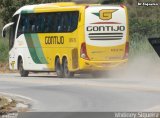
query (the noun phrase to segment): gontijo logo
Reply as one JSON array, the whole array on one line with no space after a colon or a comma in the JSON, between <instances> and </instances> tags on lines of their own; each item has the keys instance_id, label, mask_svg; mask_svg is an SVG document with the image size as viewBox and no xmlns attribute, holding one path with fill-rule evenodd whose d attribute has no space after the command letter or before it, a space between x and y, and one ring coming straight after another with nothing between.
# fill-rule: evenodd
<instances>
[{"instance_id":1,"label":"gontijo logo","mask_svg":"<svg viewBox=\"0 0 160 118\"><path fill-rule=\"evenodd\" d=\"M113 13L117 11L119 9L103 9L101 10L97 13L91 13L99 17L99 19L103 20L103 21L91 23L90 24L89 26L86 27L86 30L90 32L94 31L95 32L110 32L108 31L114 32L118 32L122 31L121 32L126 30L125 24L124 26L122 23L118 22L110 21L112 22L108 21L108 20L112 19ZM92 24L93 24L95 25L90 25ZM123 34L121 33L120 33L121 35Z\"/></svg>"},{"instance_id":2,"label":"gontijo logo","mask_svg":"<svg viewBox=\"0 0 160 118\"><path fill-rule=\"evenodd\" d=\"M116 11L118 10L116 9L103 9L98 12L100 13L92 13L97 16L102 20L108 20L112 19L112 14Z\"/></svg>"}]
</instances>

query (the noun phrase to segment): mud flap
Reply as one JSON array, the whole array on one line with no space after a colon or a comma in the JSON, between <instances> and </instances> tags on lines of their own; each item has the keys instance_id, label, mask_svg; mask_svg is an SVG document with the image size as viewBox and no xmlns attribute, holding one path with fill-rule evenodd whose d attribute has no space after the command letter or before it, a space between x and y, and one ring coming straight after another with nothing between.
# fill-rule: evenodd
<instances>
[{"instance_id":1,"label":"mud flap","mask_svg":"<svg viewBox=\"0 0 160 118\"><path fill-rule=\"evenodd\" d=\"M148 39L150 43L160 58L160 38L150 38Z\"/></svg>"}]
</instances>

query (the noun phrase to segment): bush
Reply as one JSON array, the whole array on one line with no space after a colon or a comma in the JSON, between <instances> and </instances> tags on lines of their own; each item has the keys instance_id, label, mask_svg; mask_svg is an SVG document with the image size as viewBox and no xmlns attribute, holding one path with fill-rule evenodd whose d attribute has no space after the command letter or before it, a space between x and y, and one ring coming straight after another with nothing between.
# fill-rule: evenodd
<instances>
[{"instance_id":1,"label":"bush","mask_svg":"<svg viewBox=\"0 0 160 118\"><path fill-rule=\"evenodd\" d=\"M4 40L0 39L0 62L2 63L3 62L7 62L8 61L8 57L9 53L8 55L9 50L8 41L9 40L3 39Z\"/></svg>"},{"instance_id":2,"label":"bush","mask_svg":"<svg viewBox=\"0 0 160 118\"><path fill-rule=\"evenodd\" d=\"M157 55L155 53L155 52L151 46L148 41L148 38L153 37L160 37L160 15L158 15L159 11L159 7L143 7L137 6L137 2L133 0L129 0L131 1L126 3L128 3L129 19L129 20L130 40L130 59L135 58L138 56L147 55L151 55L151 59L152 57L153 59L157 58ZM152 1L154 2L156 0ZM145 2L147 2L146 0Z\"/></svg>"}]
</instances>

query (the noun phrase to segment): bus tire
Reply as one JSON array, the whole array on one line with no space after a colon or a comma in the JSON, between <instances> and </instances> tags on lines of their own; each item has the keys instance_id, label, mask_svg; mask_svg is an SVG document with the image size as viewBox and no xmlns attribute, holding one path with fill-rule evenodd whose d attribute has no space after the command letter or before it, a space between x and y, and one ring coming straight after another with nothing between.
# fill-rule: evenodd
<instances>
[{"instance_id":1,"label":"bus tire","mask_svg":"<svg viewBox=\"0 0 160 118\"><path fill-rule=\"evenodd\" d=\"M29 71L24 70L23 65L23 60L21 58L18 65L19 65L18 69L19 67L19 72L21 77L28 77L29 73Z\"/></svg>"},{"instance_id":2,"label":"bus tire","mask_svg":"<svg viewBox=\"0 0 160 118\"><path fill-rule=\"evenodd\" d=\"M55 67L56 73L59 78L63 78L63 69L61 63L60 65L60 60L61 59L57 58L55 63Z\"/></svg>"},{"instance_id":3,"label":"bus tire","mask_svg":"<svg viewBox=\"0 0 160 118\"><path fill-rule=\"evenodd\" d=\"M67 78L73 78L74 76L74 72L70 72L68 68L68 62L67 58L64 58L63 61L63 69L64 77Z\"/></svg>"}]
</instances>

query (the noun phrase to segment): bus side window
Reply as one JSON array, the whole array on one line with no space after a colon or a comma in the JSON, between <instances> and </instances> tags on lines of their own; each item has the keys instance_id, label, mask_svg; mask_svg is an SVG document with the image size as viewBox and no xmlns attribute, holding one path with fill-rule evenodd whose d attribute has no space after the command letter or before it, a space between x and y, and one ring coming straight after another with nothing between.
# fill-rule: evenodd
<instances>
[{"instance_id":1,"label":"bus side window","mask_svg":"<svg viewBox=\"0 0 160 118\"><path fill-rule=\"evenodd\" d=\"M78 18L79 12L75 11L71 12L64 12L48 13L30 14L24 14L22 15L20 20L18 32L18 36L24 33L53 33L68 32L72 32L77 28L78 22Z\"/></svg>"},{"instance_id":2,"label":"bus side window","mask_svg":"<svg viewBox=\"0 0 160 118\"><path fill-rule=\"evenodd\" d=\"M54 14L51 14L52 19L51 17L51 21L50 25L51 23L50 28L51 26L50 32L57 32L57 26L56 28L57 24L57 17L56 13L52 13Z\"/></svg>"},{"instance_id":3,"label":"bus side window","mask_svg":"<svg viewBox=\"0 0 160 118\"><path fill-rule=\"evenodd\" d=\"M23 23L24 31L21 33L25 33L29 32L29 24L28 15L25 15L23 21L24 19Z\"/></svg>"},{"instance_id":4,"label":"bus side window","mask_svg":"<svg viewBox=\"0 0 160 118\"><path fill-rule=\"evenodd\" d=\"M48 32L46 33L53 31L51 30L52 28L52 18L51 14L47 14L45 18L45 32Z\"/></svg>"},{"instance_id":5,"label":"bus side window","mask_svg":"<svg viewBox=\"0 0 160 118\"><path fill-rule=\"evenodd\" d=\"M69 22L69 13L64 13L64 17L63 15L64 19L64 22L63 25L64 23L63 28L63 32L68 32Z\"/></svg>"},{"instance_id":6,"label":"bus side window","mask_svg":"<svg viewBox=\"0 0 160 118\"><path fill-rule=\"evenodd\" d=\"M65 13L61 13L61 17L60 28L61 26L60 32L64 32L65 31L64 27L65 29L65 23L64 25L65 21Z\"/></svg>"},{"instance_id":7,"label":"bus side window","mask_svg":"<svg viewBox=\"0 0 160 118\"><path fill-rule=\"evenodd\" d=\"M41 33L42 32L44 27L42 26L45 25L41 23L43 23L43 14L39 14L35 17L37 18L36 23L36 31L37 33Z\"/></svg>"},{"instance_id":8,"label":"bus side window","mask_svg":"<svg viewBox=\"0 0 160 118\"><path fill-rule=\"evenodd\" d=\"M36 31L36 18L35 14L30 14L29 17L29 33L35 33Z\"/></svg>"},{"instance_id":9,"label":"bus side window","mask_svg":"<svg viewBox=\"0 0 160 118\"><path fill-rule=\"evenodd\" d=\"M78 22L79 13L77 12L73 12L72 15L71 22L72 20L71 25L71 31L73 31L77 28Z\"/></svg>"},{"instance_id":10,"label":"bus side window","mask_svg":"<svg viewBox=\"0 0 160 118\"><path fill-rule=\"evenodd\" d=\"M58 32L59 20L58 16L59 17L58 13L54 13L55 15L55 16L53 21L55 25L54 26L55 32Z\"/></svg>"},{"instance_id":11,"label":"bus side window","mask_svg":"<svg viewBox=\"0 0 160 118\"><path fill-rule=\"evenodd\" d=\"M69 13L67 12L68 13L63 12L65 13L57 13L59 14L58 19L58 32L68 32L69 26Z\"/></svg>"},{"instance_id":12,"label":"bus side window","mask_svg":"<svg viewBox=\"0 0 160 118\"><path fill-rule=\"evenodd\" d=\"M45 15L43 14L41 14L40 21L40 30L41 28L40 32L43 33L45 30Z\"/></svg>"},{"instance_id":13,"label":"bus side window","mask_svg":"<svg viewBox=\"0 0 160 118\"><path fill-rule=\"evenodd\" d=\"M61 13L57 13L58 17L57 15L57 26L58 24L57 28L57 32L61 32L62 28L62 19L61 15L62 17Z\"/></svg>"},{"instance_id":14,"label":"bus side window","mask_svg":"<svg viewBox=\"0 0 160 118\"><path fill-rule=\"evenodd\" d=\"M23 34L25 30L25 26L24 23L25 25L25 20L23 15L22 14L19 22L18 30L17 35L18 38L21 34Z\"/></svg>"},{"instance_id":15,"label":"bus side window","mask_svg":"<svg viewBox=\"0 0 160 118\"><path fill-rule=\"evenodd\" d=\"M72 14L70 12L68 15L68 22L67 20L68 24L68 30L66 31L70 32L71 30L72 18Z\"/></svg>"},{"instance_id":16,"label":"bus side window","mask_svg":"<svg viewBox=\"0 0 160 118\"><path fill-rule=\"evenodd\" d=\"M27 14L22 14L20 20L18 28L17 36L18 38L21 34L28 33L29 29L28 16Z\"/></svg>"}]
</instances>

